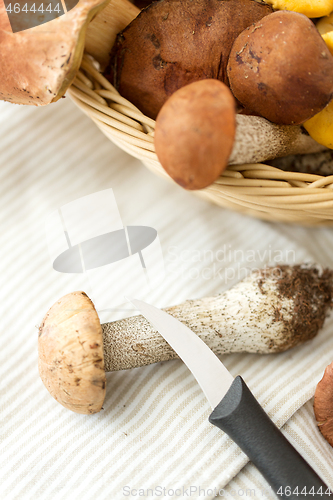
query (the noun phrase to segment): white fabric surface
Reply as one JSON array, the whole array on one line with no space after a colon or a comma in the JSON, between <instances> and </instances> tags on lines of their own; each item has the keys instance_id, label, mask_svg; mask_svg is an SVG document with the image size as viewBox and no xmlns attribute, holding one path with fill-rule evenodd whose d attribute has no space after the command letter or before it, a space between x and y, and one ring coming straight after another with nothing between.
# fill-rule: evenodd
<instances>
[{"instance_id":1,"label":"white fabric surface","mask_svg":"<svg viewBox=\"0 0 333 500\"><path fill-rule=\"evenodd\" d=\"M133 498L149 488L144 498L168 498L214 498L217 490L226 498L246 498L245 490L254 488L256 497L271 499L267 485L235 444L207 421L211 409L194 378L180 361L172 361L107 375L107 393L103 412L92 416L74 414L62 407L50 396L39 378L37 364L37 326L51 305L65 293L84 288L82 276L58 274L51 269L44 230L45 217L59 207L78 198L109 187L113 188L124 225L148 225L158 230L168 276L150 296L156 306L166 306L224 291L245 276L247 270L275 263L313 261L333 268L333 229L301 227L267 223L213 206L176 186L154 176L137 160L132 158L108 141L88 118L67 99L45 108L22 107L0 102L0 235L0 307L1 329L0 372L0 425L1 439L0 462L0 498L8 500L112 499ZM265 409L327 483L333 489L333 451L320 434L315 424L310 400L327 364L333 360L333 316L318 337L308 344L281 355L262 356L245 354L227 355L222 358L233 374L242 375ZM127 310L102 316L102 322L131 314L129 305Z\"/></svg>"}]
</instances>

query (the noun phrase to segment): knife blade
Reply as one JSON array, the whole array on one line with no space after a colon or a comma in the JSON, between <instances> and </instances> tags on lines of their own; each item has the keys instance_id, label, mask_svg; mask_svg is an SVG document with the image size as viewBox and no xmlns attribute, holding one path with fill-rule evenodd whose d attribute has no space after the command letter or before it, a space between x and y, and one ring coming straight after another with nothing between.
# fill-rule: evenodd
<instances>
[{"instance_id":1,"label":"knife blade","mask_svg":"<svg viewBox=\"0 0 333 500\"><path fill-rule=\"evenodd\" d=\"M191 371L201 387L213 409L208 421L221 429L232 438L255 465L280 499L289 500L299 500L303 498L319 499L324 500L333 498L333 494L328 487L285 437L267 415L243 380L241 376L234 378L220 360L200 338L185 325L167 313L140 300L127 298L166 340Z\"/></svg>"}]
</instances>

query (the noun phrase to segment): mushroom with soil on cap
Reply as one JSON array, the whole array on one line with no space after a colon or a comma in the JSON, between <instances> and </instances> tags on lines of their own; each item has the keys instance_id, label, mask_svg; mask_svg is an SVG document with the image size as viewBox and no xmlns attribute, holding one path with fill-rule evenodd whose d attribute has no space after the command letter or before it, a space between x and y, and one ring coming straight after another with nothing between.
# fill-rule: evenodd
<instances>
[{"instance_id":1,"label":"mushroom with soil on cap","mask_svg":"<svg viewBox=\"0 0 333 500\"><path fill-rule=\"evenodd\" d=\"M164 310L184 323L193 331L218 355L234 352L273 353L283 352L312 338L318 333L332 304L333 287L331 270L320 271L315 267L291 266L281 266L257 271L227 291L214 297L186 301L182 304ZM93 303L84 292L74 292L63 297L50 308L39 329L38 347L39 351L39 373L44 384L54 398L65 407L77 413L92 414L102 409L106 388L105 372L127 369L177 358L176 354L160 334L141 315L101 325Z\"/></svg>"}]
</instances>

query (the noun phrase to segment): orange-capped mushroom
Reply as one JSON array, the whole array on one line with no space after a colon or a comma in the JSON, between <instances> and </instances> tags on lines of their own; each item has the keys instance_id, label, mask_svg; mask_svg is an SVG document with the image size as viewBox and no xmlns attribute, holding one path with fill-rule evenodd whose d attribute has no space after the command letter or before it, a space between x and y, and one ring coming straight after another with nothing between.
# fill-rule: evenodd
<instances>
[{"instance_id":1,"label":"orange-capped mushroom","mask_svg":"<svg viewBox=\"0 0 333 500\"><path fill-rule=\"evenodd\" d=\"M208 79L192 83L176 91L166 102L157 116L155 134L155 150L160 162L170 177L183 187L190 190L195 190L205 188L214 182L226 167L233 147L236 127L235 101L228 87L218 80Z\"/></svg>"}]
</instances>

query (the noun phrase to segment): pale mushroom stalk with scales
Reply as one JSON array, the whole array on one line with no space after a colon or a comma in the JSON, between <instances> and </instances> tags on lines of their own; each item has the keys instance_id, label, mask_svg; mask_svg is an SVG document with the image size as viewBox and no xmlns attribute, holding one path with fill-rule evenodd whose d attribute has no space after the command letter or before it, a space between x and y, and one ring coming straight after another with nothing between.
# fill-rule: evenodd
<instances>
[{"instance_id":1,"label":"pale mushroom stalk with scales","mask_svg":"<svg viewBox=\"0 0 333 500\"><path fill-rule=\"evenodd\" d=\"M322 326L328 311L332 307L333 287L333 271L304 266L282 266L258 270L229 290L217 296L187 301L182 304L164 309L169 313L186 324L191 329L218 355L235 352L278 353L296 346L314 337ZM89 414L99 412L104 402L106 386L105 372L132 368L177 358L176 354L158 332L141 316L137 316L101 325L93 304L85 292L75 292L65 296L52 306L39 328L39 372L44 384L54 398L64 406L76 412Z\"/></svg>"},{"instance_id":2,"label":"pale mushroom stalk with scales","mask_svg":"<svg viewBox=\"0 0 333 500\"><path fill-rule=\"evenodd\" d=\"M301 126L279 125L274 124L262 117L236 114L236 132L234 144L231 154L228 160L229 165L260 162L290 155L317 153L328 149L324 146L319 144L311 137L307 133Z\"/></svg>"}]
</instances>

